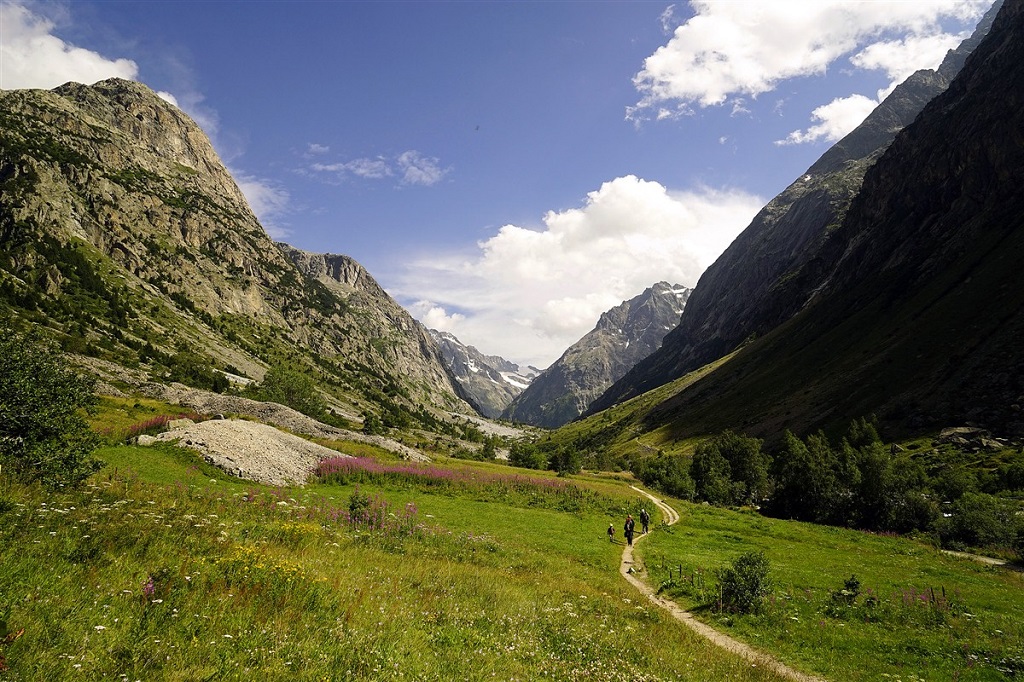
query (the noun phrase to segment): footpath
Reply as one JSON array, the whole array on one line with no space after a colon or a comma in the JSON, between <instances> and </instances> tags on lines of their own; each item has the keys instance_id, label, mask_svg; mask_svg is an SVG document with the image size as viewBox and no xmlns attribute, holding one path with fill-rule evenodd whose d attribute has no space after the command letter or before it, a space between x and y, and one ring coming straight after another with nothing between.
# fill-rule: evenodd
<instances>
[{"instance_id":1,"label":"footpath","mask_svg":"<svg viewBox=\"0 0 1024 682\"><path fill-rule=\"evenodd\" d=\"M766 668L797 682L826 682L821 678L804 673L787 666L776 659L714 629L698 620L689 612L679 607L676 603L657 594L655 589L639 578L634 570L633 550L636 543L645 539L645 535L636 535L634 539L634 546L625 545L620 566L620 574L653 603L663 609L692 630L714 644L751 662L756 665ZM679 521L680 516L673 508L651 494L631 485L634 490L650 499L661 510L665 525L673 525Z\"/></svg>"}]
</instances>

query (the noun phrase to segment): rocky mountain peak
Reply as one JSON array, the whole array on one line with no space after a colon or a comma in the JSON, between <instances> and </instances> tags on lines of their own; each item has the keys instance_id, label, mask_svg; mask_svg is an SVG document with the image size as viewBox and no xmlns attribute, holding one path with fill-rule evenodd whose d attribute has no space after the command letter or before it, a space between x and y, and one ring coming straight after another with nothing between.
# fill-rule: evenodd
<instances>
[{"instance_id":1,"label":"rocky mountain peak","mask_svg":"<svg viewBox=\"0 0 1024 682\"><path fill-rule=\"evenodd\" d=\"M353 259L344 256L312 254L274 245L200 127L182 111L141 84L113 78L90 86L70 82L53 90L0 90L0 289L9 301L19 302L44 281L42 306L52 309L54 327L85 337L86 350L101 342L111 357L134 363L187 351L213 365L231 366L258 380L267 367L286 357L336 387L357 414L377 402L393 412L401 402L412 411L427 403L446 409L464 406L431 338ZM83 300L95 301L88 312L82 312Z\"/></svg>"},{"instance_id":2,"label":"rocky mountain peak","mask_svg":"<svg viewBox=\"0 0 1024 682\"><path fill-rule=\"evenodd\" d=\"M497 355L486 355L473 346L464 344L451 333L430 329L430 334L440 347L444 361L464 393L465 398L483 415L490 418L498 418L511 401L527 387L539 372L534 367L522 368L517 364Z\"/></svg>"},{"instance_id":3,"label":"rocky mountain peak","mask_svg":"<svg viewBox=\"0 0 1024 682\"><path fill-rule=\"evenodd\" d=\"M594 329L572 346L550 367L540 374L505 410L503 418L546 427L558 427L578 417L592 400L597 397L638 362L659 348L666 334L677 324L689 298L691 289L666 282L659 282L635 297L603 313Z\"/></svg>"}]
</instances>

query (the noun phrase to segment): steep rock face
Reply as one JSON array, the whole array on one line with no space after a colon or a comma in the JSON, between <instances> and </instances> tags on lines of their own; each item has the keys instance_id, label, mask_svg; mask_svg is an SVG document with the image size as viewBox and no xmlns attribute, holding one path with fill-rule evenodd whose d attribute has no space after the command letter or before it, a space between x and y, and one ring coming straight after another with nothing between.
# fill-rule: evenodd
<instances>
[{"instance_id":1,"label":"steep rock face","mask_svg":"<svg viewBox=\"0 0 1024 682\"><path fill-rule=\"evenodd\" d=\"M961 68L965 59L989 30L999 3L986 15L970 39L948 54L937 71L919 70L898 87L855 129L826 152L809 170L763 208L746 229L701 277L678 327L667 336L661 349L641 362L590 406L590 414L671 381L736 349L745 342L768 333L803 308L821 282L806 277L805 268L821 262L821 249L843 218L868 169L876 162L900 130L912 122L930 100L943 91Z\"/></svg>"},{"instance_id":2,"label":"steep rock face","mask_svg":"<svg viewBox=\"0 0 1024 682\"><path fill-rule=\"evenodd\" d=\"M756 340L715 371L651 411L644 419L647 428L670 427L678 437L735 426L739 418L749 433L776 437L785 427L804 434L817 428L840 427L859 416L875 413L890 434L919 434L950 423L972 422L999 434L1024 435L1024 355L1020 352L1024 329L1024 289L1019 285L1020 263L1024 261L1024 76L1024 1L1006 0L989 32L948 89L927 105L915 122L902 131L867 174L845 217L819 249L820 258L807 263L796 277L815 290L803 311L761 339Z\"/></svg>"},{"instance_id":3,"label":"steep rock face","mask_svg":"<svg viewBox=\"0 0 1024 682\"><path fill-rule=\"evenodd\" d=\"M447 407L462 404L430 338L353 260L322 256L324 274L302 270L268 237L202 130L186 115L139 83L113 79L90 86L69 83L54 90L0 91L0 297L15 311L40 307L71 344L107 359L136 362L185 350L258 379L266 367L288 358L337 386L361 410L386 396L402 395L412 407L424 403Z\"/></svg>"},{"instance_id":4,"label":"steep rock face","mask_svg":"<svg viewBox=\"0 0 1024 682\"><path fill-rule=\"evenodd\" d=\"M454 393L465 398L447 367L440 348L428 330L392 299L368 272L356 260L344 255L310 253L279 242L278 247L305 277L318 282L345 303L349 311L358 311L361 337L337 339L336 343L348 354L359 354L367 342L379 352L392 372L400 376L411 377L430 386L452 388Z\"/></svg>"},{"instance_id":5,"label":"steep rock face","mask_svg":"<svg viewBox=\"0 0 1024 682\"><path fill-rule=\"evenodd\" d=\"M445 363L464 392L467 401L485 416L494 419L498 418L511 401L526 388L540 371L530 367L523 369L518 365L499 356L485 355L473 346L465 345L450 333L430 329L430 334L439 345Z\"/></svg>"},{"instance_id":6,"label":"steep rock face","mask_svg":"<svg viewBox=\"0 0 1024 682\"><path fill-rule=\"evenodd\" d=\"M639 295L604 313L593 330L572 346L509 405L502 418L545 427L556 428L578 417L592 400L596 398L637 363L659 348L666 334L677 324L690 296L691 290L682 286L660 282Z\"/></svg>"},{"instance_id":7,"label":"steep rock face","mask_svg":"<svg viewBox=\"0 0 1024 682\"><path fill-rule=\"evenodd\" d=\"M267 237L204 134L186 115L139 84L115 79L88 86L70 83L51 91L26 90L0 92L4 123L4 200L3 241L31 240L33 230L46 232L64 243L74 237L91 244L145 283L167 291L190 291L190 298L212 311L268 316L281 322L278 306L260 293L228 285L230 276L237 273L270 288L278 282L275 273L286 264L283 258L267 247ZM227 257L223 264L186 256L205 249Z\"/></svg>"}]
</instances>

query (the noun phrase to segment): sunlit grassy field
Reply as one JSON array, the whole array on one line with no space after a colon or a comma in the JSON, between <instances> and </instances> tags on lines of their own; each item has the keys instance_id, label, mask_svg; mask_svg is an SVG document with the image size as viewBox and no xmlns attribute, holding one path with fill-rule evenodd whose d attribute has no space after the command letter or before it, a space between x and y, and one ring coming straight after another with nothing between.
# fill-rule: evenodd
<instances>
[{"instance_id":1,"label":"sunlit grassy field","mask_svg":"<svg viewBox=\"0 0 1024 682\"><path fill-rule=\"evenodd\" d=\"M227 477L182 449L120 446L98 452L108 464L80 490L52 493L0 480L0 678L14 680L110 679L171 680L296 679L303 680L539 680L770 680L778 678L708 644L641 600L616 572L622 546L609 543L603 531L637 500L628 488L609 483L575 514L558 510L550 498L479 501L480 490L426 489L405 481L376 486L316 485L293 489L263 488ZM354 498L381 512L372 525L350 519Z\"/></svg>"},{"instance_id":2,"label":"sunlit grassy field","mask_svg":"<svg viewBox=\"0 0 1024 682\"><path fill-rule=\"evenodd\" d=\"M604 530L643 503L626 475L583 475L567 479L497 463L451 460L416 467L388 459L299 488L271 488L233 479L184 448L105 446L97 453L106 465L80 489L53 492L0 479L0 680L122 679L173 680L297 679L302 680L772 680L778 677L706 642L644 600L617 574L622 545L609 543ZM832 680L1010 680L1024 671L1024 581L1020 573L949 556L912 540L765 518L759 515L673 501L683 520L671 529L659 525L637 548L645 579L707 622L798 669ZM750 549L763 551L770 561L773 590L762 612L753 616L718 612L716 571ZM133 403L122 408L140 418L167 410ZM122 429L136 428L127 415Z\"/></svg>"},{"instance_id":3,"label":"sunlit grassy field","mask_svg":"<svg viewBox=\"0 0 1024 682\"><path fill-rule=\"evenodd\" d=\"M999 568L942 553L928 545L906 539L774 519L711 507L675 502L683 517L677 526L654 533L638 550L646 562L652 583L722 631L775 654L787 662L834 680L1018 680L1024 670L1024 574L1010 568ZM761 615L718 614L715 572L746 551L763 551L770 561L773 590ZM859 583L856 595L842 593L853 575Z\"/></svg>"}]
</instances>

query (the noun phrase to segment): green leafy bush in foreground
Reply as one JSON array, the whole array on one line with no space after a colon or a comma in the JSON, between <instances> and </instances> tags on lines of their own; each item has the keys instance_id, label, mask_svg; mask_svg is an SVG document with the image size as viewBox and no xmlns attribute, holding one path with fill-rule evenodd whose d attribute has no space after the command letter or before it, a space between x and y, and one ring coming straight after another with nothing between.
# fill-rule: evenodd
<instances>
[{"instance_id":1,"label":"green leafy bush in foreground","mask_svg":"<svg viewBox=\"0 0 1024 682\"><path fill-rule=\"evenodd\" d=\"M37 480L51 487L77 484L96 470L99 464L91 456L100 439L89 429L82 412L94 406L93 381L70 370L53 344L36 332L21 334L7 328L0 328L0 465L24 480Z\"/></svg>"},{"instance_id":2,"label":"green leafy bush in foreground","mask_svg":"<svg viewBox=\"0 0 1024 682\"><path fill-rule=\"evenodd\" d=\"M720 600L718 608L745 613L761 612L765 601L772 591L769 576L769 562L763 552L747 552L738 557L730 567L719 570Z\"/></svg>"}]
</instances>

